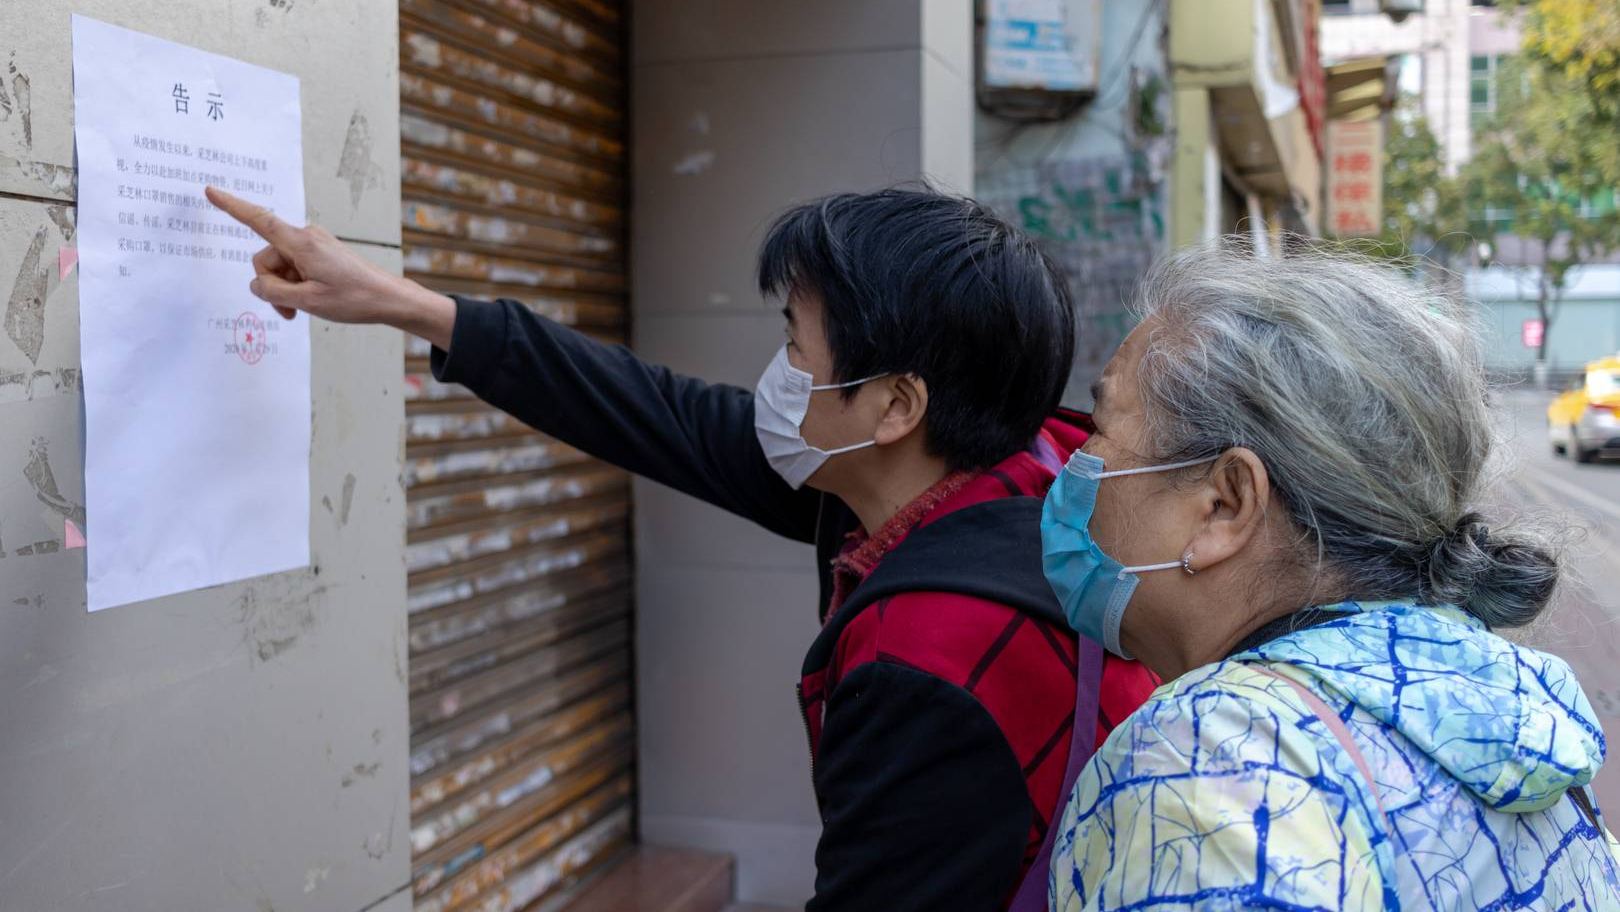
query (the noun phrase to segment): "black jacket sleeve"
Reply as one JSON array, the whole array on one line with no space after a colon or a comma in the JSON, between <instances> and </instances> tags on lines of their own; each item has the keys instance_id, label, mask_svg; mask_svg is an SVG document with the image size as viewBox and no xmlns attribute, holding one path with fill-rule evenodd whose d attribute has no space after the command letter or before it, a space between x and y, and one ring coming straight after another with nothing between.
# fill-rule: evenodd
<instances>
[{"instance_id":1,"label":"black jacket sleeve","mask_svg":"<svg viewBox=\"0 0 1620 912\"><path fill-rule=\"evenodd\" d=\"M999 912L1016 886L1032 822L1030 801L1020 765L989 712L968 692L945 680L902 666L878 662L855 668L830 695L816 773L824 827L817 851L816 891L808 912L906 912Z\"/></svg>"},{"instance_id":2,"label":"black jacket sleeve","mask_svg":"<svg viewBox=\"0 0 1620 912\"><path fill-rule=\"evenodd\" d=\"M753 393L737 387L710 384L643 362L622 346L609 346L540 316L510 299L491 302L456 297L457 313L449 352L433 349L430 365L437 380L464 384L480 398L537 429L605 461L721 507L787 537L808 542L814 540L820 495L808 490L795 491L770 468L755 437Z\"/></svg>"}]
</instances>

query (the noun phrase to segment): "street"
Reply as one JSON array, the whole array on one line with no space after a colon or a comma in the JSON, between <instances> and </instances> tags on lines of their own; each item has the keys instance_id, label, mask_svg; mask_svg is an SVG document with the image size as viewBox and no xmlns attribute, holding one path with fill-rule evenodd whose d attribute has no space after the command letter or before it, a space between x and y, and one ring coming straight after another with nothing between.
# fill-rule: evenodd
<instances>
[{"instance_id":1,"label":"street","mask_svg":"<svg viewBox=\"0 0 1620 912\"><path fill-rule=\"evenodd\" d=\"M1501 394L1508 421L1500 451L1506 458L1498 488L1499 505L1490 519L1501 526L1523 521L1542 525L1566 537L1567 578L1553 606L1532 626L1513 633L1511 639L1553 652L1570 662L1597 712L1610 744L1609 760L1593 783L1601 809L1620 809L1620 762L1615 761L1613 746L1620 731L1620 461L1609 460L1583 466L1554 455L1546 434L1545 408L1554 394L1542 391L1516 390Z\"/></svg>"}]
</instances>

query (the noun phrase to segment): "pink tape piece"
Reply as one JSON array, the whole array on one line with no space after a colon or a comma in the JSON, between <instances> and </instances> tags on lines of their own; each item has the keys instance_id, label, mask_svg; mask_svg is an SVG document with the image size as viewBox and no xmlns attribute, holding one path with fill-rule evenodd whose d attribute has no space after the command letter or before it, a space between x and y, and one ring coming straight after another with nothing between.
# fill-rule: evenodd
<instances>
[{"instance_id":1,"label":"pink tape piece","mask_svg":"<svg viewBox=\"0 0 1620 912\"><path fill-rule=\"evenodd\" d=\"M64 528L65 550L81 549L86 547L86 540L80 529L69 519L64 519L65 529Z\"/></svg>"},{"instance_id":2,"label":"pink tape piece","mask_svg":"<svg viewBox=\"0 0 1620 912\"><path fill-rule=\"evenodd\" d=\"M59 279L64 279L71 272L78 262L78 252L76 247L61 247L58 252L59 270Z\"/></svg>"}]
</instances>

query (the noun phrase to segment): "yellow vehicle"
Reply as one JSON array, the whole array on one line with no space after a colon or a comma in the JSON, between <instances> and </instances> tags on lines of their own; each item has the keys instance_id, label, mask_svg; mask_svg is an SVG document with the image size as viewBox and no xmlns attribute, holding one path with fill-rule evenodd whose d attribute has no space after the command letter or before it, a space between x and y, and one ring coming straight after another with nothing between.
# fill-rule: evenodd
<instances>
[{"instance_id":1,"label":"yellow vehicle","mask_svg":"<svg viewBox=\"0 0 1620 912\"><path fill-rule=\"evenodd\" d=\"M1588 363L1582 375L1551 403L1548 409L1548 435L1556 454L1569 456L1581 463L1591 462L1601 455L1620 455L1620 355Z\"/></svg>"}]
</instances>

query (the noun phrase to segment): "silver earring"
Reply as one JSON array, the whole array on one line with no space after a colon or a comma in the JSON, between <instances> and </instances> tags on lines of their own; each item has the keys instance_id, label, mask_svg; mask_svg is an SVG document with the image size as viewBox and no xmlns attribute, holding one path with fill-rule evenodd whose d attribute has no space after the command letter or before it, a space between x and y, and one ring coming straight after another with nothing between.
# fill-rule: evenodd
<instances>
[{"instance_id":1,"label":"silver earring","mask_svg":"<svg viewBox=\"0 0 1620 912\"><path fill-rule=\"evenodd\" d=\"M1190 562L1193 556L1193 552L1189 550L1184 555L1181 562L1182 568L1189 576L1195 575L1197 571L1191 567Z\"/></svg>"}]
</instances>

